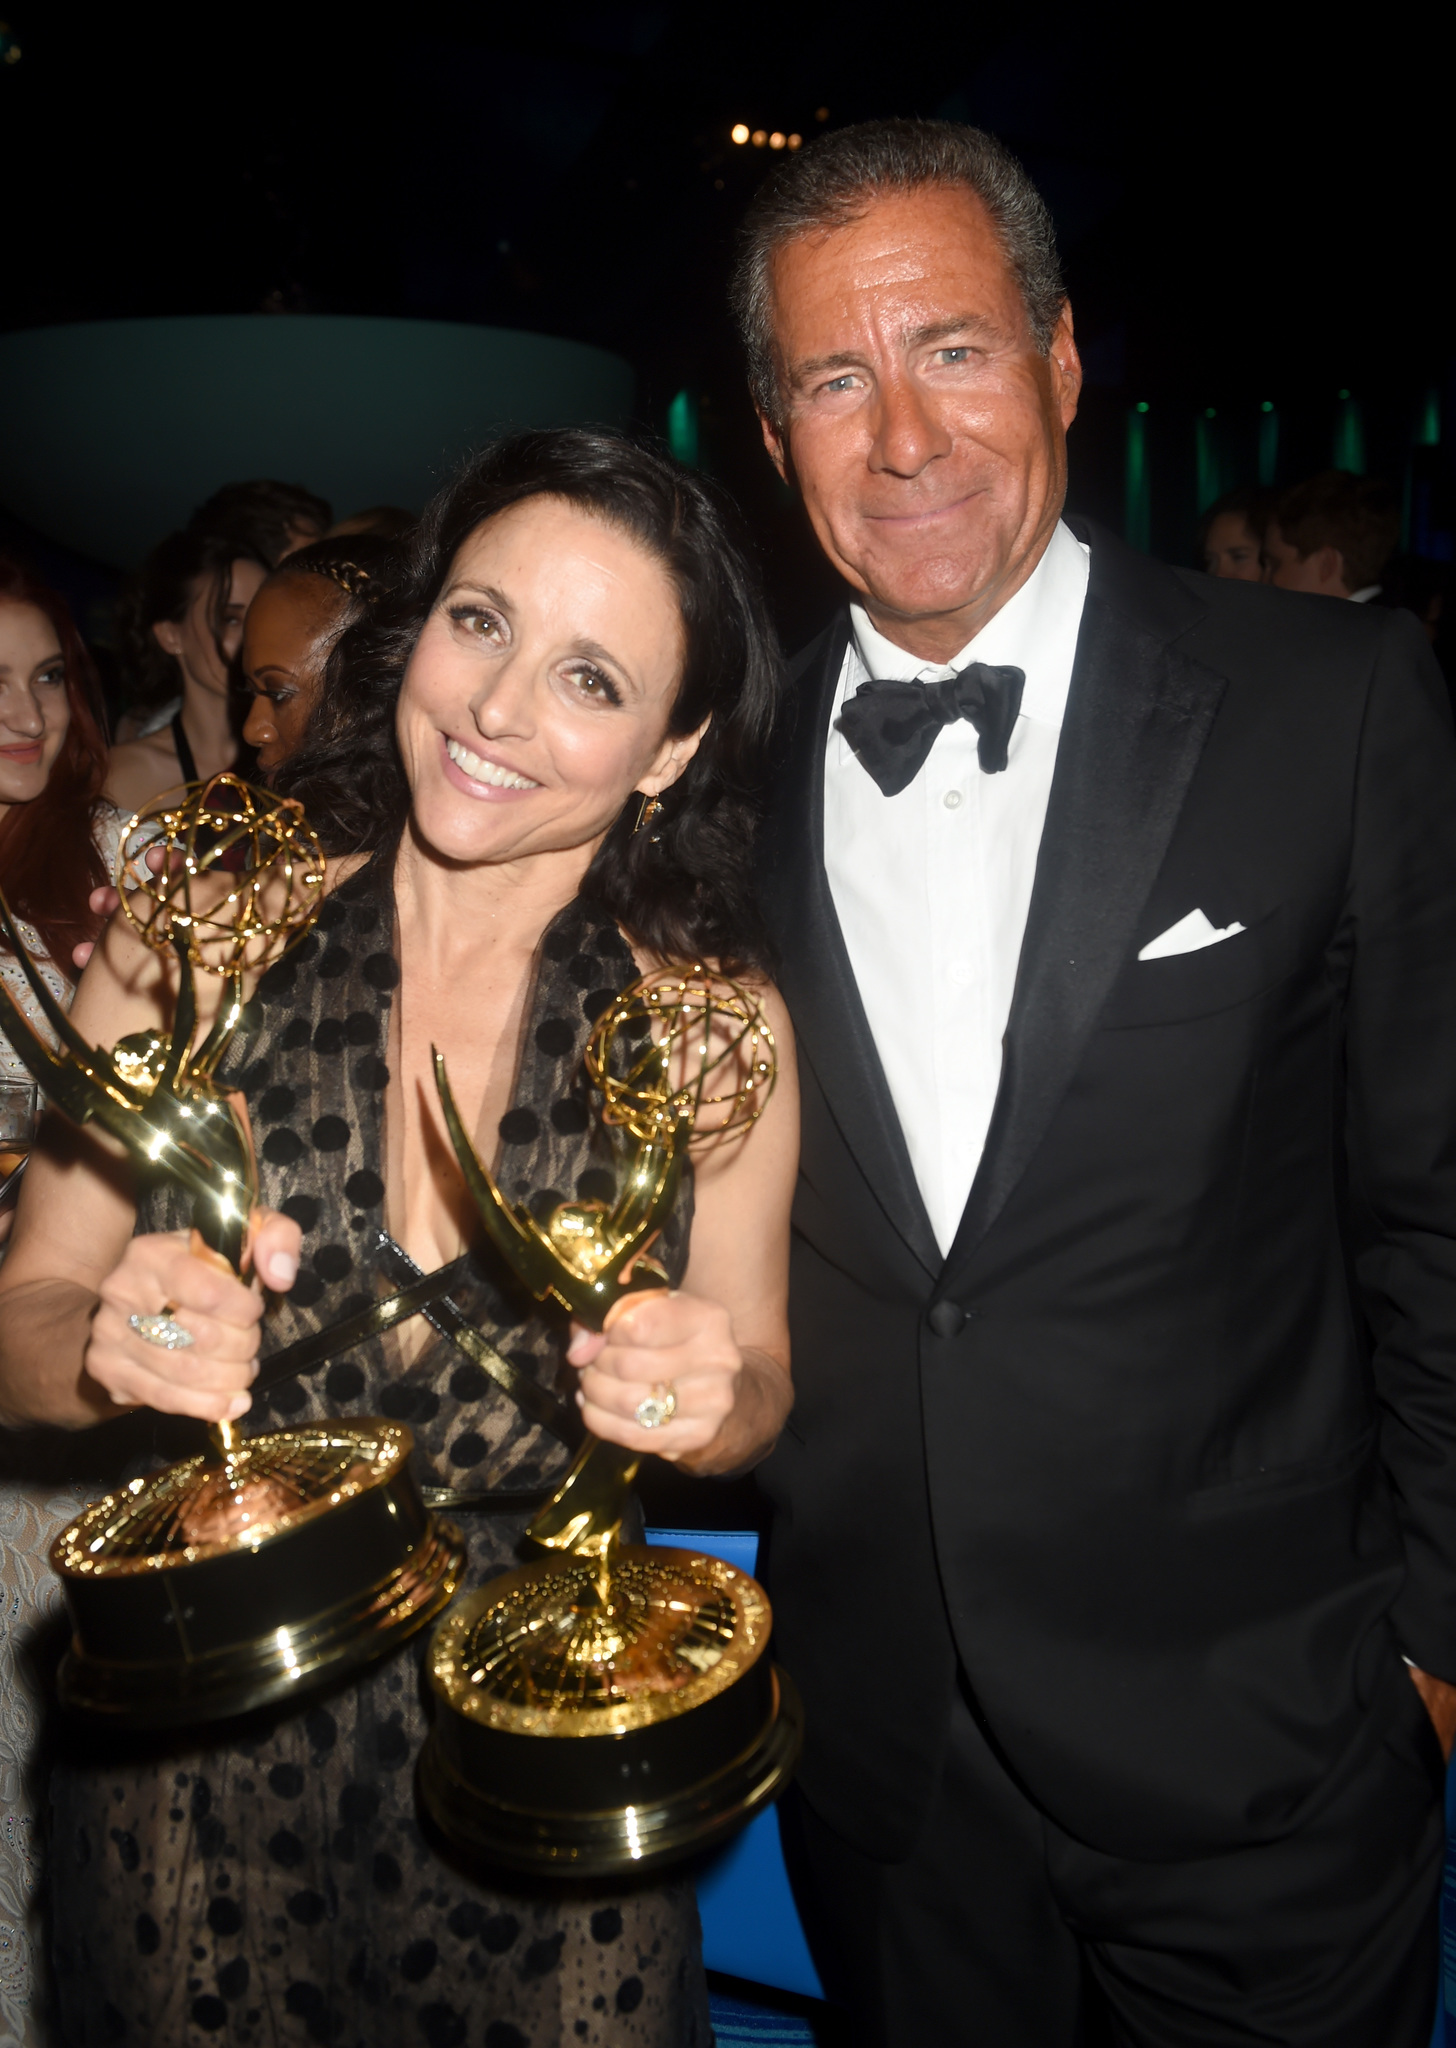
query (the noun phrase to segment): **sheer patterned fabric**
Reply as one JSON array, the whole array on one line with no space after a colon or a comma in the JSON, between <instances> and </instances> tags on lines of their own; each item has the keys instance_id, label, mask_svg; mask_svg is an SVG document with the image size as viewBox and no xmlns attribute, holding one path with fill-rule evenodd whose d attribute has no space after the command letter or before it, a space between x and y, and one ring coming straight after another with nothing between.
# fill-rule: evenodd
<instances>
[{"instance_id":1,"label":"sheer patterned fabric","mask_svg":"<svg viewBox=\"0 0 1456 2048\"><path fill-rule=\"evenodd\" d=\"M493 1888L454 1866L420 1828L411 1770L426 1730L420 1641L285 1717L255 1717L190 1741L143 1743L71 1730L53 1782L57 1988L67 2048L124 2040L157 2048L337 2043L343 2048L554 2048L558 2042L629 2048L708 2048L710 2038L691 1881L546 1893L509 1879ZM264 979L230 1077L248 1099L266 1201L298 1219L306 1247L298 1286L265 1317L264 1356L395 1289L375 1272L372 1254L383 1212L383 1102L388 1016L398 978L388 908L361 878L330 899L315 936ZM537 1490L563 1473L570 1451L519 1411L479 1368L438 1335L408 1364L392 1332L270 1390L249 1428L381 1413L411 1425L421 1483L468 1489ZM591 1020L636 971L616 926L593 906L575 903L546 932L498 1172L510 1195L609 1195L613 1166L588 1115L578 1069ZM566 1317L533 1302L486 1252L453 1298L504 1355L570 1403L576 1377L564 1360ZM511 1567L529 1511L460 1515L469 1545L468 1586ZM692 1194L686 1189L659 1250L675 1281L685 1265ZM161 1187L144 1200L138 1229L182 1227L186 1207Z\"/></svg>"}]
</instances>

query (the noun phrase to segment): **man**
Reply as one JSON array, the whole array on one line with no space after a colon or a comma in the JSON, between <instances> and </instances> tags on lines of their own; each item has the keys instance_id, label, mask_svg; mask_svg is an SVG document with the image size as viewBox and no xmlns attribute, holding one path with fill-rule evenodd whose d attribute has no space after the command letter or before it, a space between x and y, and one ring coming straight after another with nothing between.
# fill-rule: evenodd
<instances>
[{"instance_id":1,"label":"man","mask_svg":"<svg viewBox=\"0 0 1456 2048\"><path fill-rule=\"evenodd\" d=\"M761 861L802 1058L804 1140L792 1267L796 1412L762 1476L775 1511L769 1565L780 1649L808 1712L799 1825L826 1968L868 2041L901 2047L1068 2048L1076 2041L1424 2048L1434 2007L1442 1754L1456 1710L1456 752L1430 659L1413 621L1168 570L1060 517L1080 373L1047 213L1021 169L988 137L950 124L878 122L826 137L774 174L750 210L735 288L766 443L854 600L794 666L795 711Z\"/></svg>"},{"instance_id":2,"label":"man","mask_svg":"<svg viewBox=\"0 0 1456 2048\"><path fill-rule=\"evenodd\" d=\"M1332 469L1286 491L1279 500L1265 531L1263 545L1264 580L1280 588L1365 603L1381 595L1380 577L1399 539L1399 517L1393 495L1386 484Z\"/></svg>"}]
</instances>

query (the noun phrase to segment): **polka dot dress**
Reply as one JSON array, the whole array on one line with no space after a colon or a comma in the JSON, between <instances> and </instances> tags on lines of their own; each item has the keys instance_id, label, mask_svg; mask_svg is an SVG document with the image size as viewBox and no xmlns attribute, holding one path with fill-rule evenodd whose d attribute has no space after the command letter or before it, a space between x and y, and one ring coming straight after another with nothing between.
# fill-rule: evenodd
<instances>
[{"instance_id":1,"label":"polka dot dress","mask_svg":"<svg viewBox=\"0 0 1456 2048\"><path fill-rule=\"evenodd\" d=\"M143 2048L336 2044L336 2048L710 2048L693 1885L687 1878L566 1893L507 1877L492 1887L455 1864L420 1824L412 1770L427 1728L420 1639L336 1689L315 1693L295 1712L154 1740L68 1725L53 1780L53 1949L60 2037L72 2048L127 2041ZM391 993L398 981L388 908L360 877L329 899L314 936L264 979L226 1077L249 1101L265 1202L294 1216L305 1234L300 1281L265 1317L264 1356L392 1292L373 1255L384 1202L382 1117ZM408 1366L388 1333L257 1400L250 1430L333 1416L381 1414L410 1423L421 1483L477 1490L537 1490L562 1475L571 1453L441 1337ZM592 1020L637 971L616 926L594 905L574 903L547 930L516 1091L502 1125L499 1176L508 1194L547 1203L613 1194L614 1170L581 1088L580 1059ZM514 1364L569 1401L575 1376L564 1362L566 1318L525 1295L487 1246L453 1299ZM473 1586L513 1566L529 1510L461 1514ZM657 1249L675 1280L685 1266L691 1183ZM182 1227L186 1204L165 1186L143 1199L138 1229Z\"/></svg>"}]
</instances>

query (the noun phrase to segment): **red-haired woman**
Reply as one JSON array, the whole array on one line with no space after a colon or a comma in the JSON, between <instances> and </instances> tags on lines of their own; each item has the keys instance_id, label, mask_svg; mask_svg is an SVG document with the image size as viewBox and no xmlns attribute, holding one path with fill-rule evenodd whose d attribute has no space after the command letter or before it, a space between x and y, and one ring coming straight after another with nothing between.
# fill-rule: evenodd
<instances>
[{"instance_id":1,"label":"red-haired woman","mask_svg":"<svg viewBox=\"0 0 1456 2048\"><path fill-rule=\"evenodd\" d=\"M73 947L94 937L99 920L88 909L89 892L108 878L121 816L100 798L107 757L91 663L62 599L12 563L0 557L0 887L18 920L22 941L54 996L67 1006L74 991ZM84 1494L40 1447L7 1437L0 1442L0 1798L6 1822L0 1837L0 1921L13 1931L6 1970L0 1971L0 2040L39 2041L41 1973L34 1965L30 1927L43 1829L33 1781L34 1731L42 1708L30 1681L29 1641L57 1603L45 1556L57 1529L78 1511ZM0 1107L28 1100L30 1077L0 1025ZM49 1037L19 963L0 936L0 981L32 1021ZM10 1202L0 1206L0 1261L14 1211Z\"/></svg>"},{"instance_id":2,"label":"red-haired woman","mask_svg":"<svg viewBox=\"0 0 1456 2048\"><path fill-rule=\"evenodd\" d=\"M94 670L62 598L12 562L0 557L0 889L21 925L23 943L58 1000L68 1004L74 989L73 947L94 938L100 921L89 909L89 894L109 880L121 817L100 795L108 766ZM0 937L0 978L29 1018L41 1021L19 964ZM0 1083L29 1081L29 1074L10 1046L0 1022Z\"/></svg>"}]
</instances>

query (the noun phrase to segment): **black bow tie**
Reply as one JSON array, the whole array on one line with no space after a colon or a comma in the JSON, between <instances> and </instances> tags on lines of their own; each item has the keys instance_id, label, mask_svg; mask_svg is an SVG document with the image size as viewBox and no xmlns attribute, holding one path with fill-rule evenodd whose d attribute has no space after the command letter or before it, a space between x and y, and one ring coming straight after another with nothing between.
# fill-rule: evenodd
<instances>
[{"instance_id":1,"label":"black bow tie","mask_svg":"<svg viewBox=\"0 0 1456 2048\"><path fill-rule=\"evenodd\" d=\"M1006 769L1010 737L1019 713L1025 679L1022 669L975 662L950 677L936 682L869 681L860 686L836 721L850 747L886 796L897 794L910 785L925 764L943 727L964 718L978 733L978 757L982 772L995 773Z\"/></svg>"}]
</instances>

